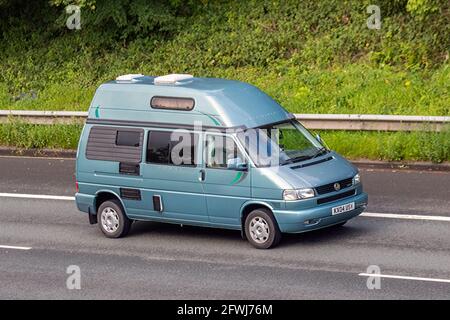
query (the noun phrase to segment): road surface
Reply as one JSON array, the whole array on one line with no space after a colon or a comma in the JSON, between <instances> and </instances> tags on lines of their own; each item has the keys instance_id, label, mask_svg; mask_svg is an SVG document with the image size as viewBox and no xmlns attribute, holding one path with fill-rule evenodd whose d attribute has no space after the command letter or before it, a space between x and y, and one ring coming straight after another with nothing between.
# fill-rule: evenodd
<instances>
[{"instance_id":1,"label":"road surface","mask_svg":"<svg viewBox=\"0 0 450 320\"><path fill-rule=\"evenodd\" d=\"M349 222L345 227L297 235L285 235L280 245L273 250L256 250L240 238L240 232L145 222L135 223L129 236L123 239L105 239L97 227L89 225L86 215L78 212L73 201L74 187L74 160L9 157L0 157L0 299L446 299L450 298L450 173L362 169L362 179L369 196L368 212L375 215L359 217ZM69 290L66 284L68 278L67 267L78 266L81 274L80 289ZM381 274L368 280L368 266L378 266ZM54 199L34 199L36 195L59 196ZM368 289L367 282L378 289Z\"/></svg>"}]
</instances>

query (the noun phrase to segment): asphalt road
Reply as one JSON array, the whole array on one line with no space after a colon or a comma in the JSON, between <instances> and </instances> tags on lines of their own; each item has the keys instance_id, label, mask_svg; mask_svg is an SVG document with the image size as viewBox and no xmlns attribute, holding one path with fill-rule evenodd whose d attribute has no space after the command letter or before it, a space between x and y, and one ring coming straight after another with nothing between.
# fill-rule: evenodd
<instances>
[{"instance_id":1,"label":"asphalt road","mask_svg":"<svg viewBox=\"0 0 450 320\"><path fill-rule=\"evenodd\" d=\"M73 201L0 197L0 298L11 299L220 299L450 299L450 221L432 221L435 216L450 217L450 173L380 170L362 170L363 183L370 196L368 212L428 216L430 220L359 217L351 221L343 228L323 230L301 235L285 235L279 247L272 250L256 250L240 238L239 232L143 222L134 223L130 236L117 240L105 239L97 227L88 224L86 215L78 212ZM74 196L74 160L64 160L4 157L0 159L0 193L11 193ZM380 289L368 289L364 274L370 265L379 266L382 275L401 278L380 278ZM81 275L81 290L69 290L66 285L67 268L72 265L80 266ZM4 246L19 246L32 248L26 251Z\"/></svg>"}]
</instances>

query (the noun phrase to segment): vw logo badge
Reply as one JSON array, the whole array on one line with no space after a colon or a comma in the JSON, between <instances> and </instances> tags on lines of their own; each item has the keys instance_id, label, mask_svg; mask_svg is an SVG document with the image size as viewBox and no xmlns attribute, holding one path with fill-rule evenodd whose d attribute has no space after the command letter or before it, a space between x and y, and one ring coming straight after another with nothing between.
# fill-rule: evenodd
<instances>
[{"instance_id":1,"label":"vw logo badge","mask_svg":"<svg viewBox=\"0 0 450 320\"><path fill-rule=\"evenodd\" d=\"M335 183L334 186L335 191L339 191L341 188L340 184L339 183Z\"/></svg>"}]
</instances>

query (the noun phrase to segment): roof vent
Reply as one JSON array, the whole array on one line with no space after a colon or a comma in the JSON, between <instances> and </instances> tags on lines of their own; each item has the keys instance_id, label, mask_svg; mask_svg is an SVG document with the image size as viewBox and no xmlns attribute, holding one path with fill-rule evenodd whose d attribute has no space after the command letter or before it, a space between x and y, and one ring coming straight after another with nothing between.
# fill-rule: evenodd
<instances>
[{"instance_id":1,"label":"roof vent","mask_svg":"<svg viewBox=\"0 0 450 320\"><path fill-rule=\"evenodd\" d=\"M194 76L187 74L171 74L169 75L161 76L154 79L154 82L156 85L161 84L175 84L180 81L190 79L194 78L192 77Z\"/></svg>"},{"instance_id":2,"label":"roof vent","mask_svg":"<svg viewBox=\"0 0 450 320\"><path fill-rule=\"evenodd\" d=\"M127 75L122 75L117 77L116 80L117 81L137 81L136 79L145 76L141 74L125 74Z\"/></svg>"}]
</instances>

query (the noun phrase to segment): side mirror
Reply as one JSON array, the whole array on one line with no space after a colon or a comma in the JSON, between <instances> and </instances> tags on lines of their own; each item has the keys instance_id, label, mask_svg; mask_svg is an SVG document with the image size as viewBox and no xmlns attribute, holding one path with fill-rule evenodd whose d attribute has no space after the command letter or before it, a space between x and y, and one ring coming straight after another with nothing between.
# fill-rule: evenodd
<instances>
[{"instance_id":1,"label":"side mirror","mask_svg":"<svg viewBox=\"0 0 450 320\"><path fill-rule=\"evenodd\" d=\"M247 163L240 163L242 164L238 164L234 170L237 171L246 171L248 170L248 166Z\"/></svg>"},{"instance_id":2,"label":"side mirror","mask_svg":"<svg viewBox=\"0 0 450 320\"><path fill-rule=\"evenodd\" d=\"M239 157L237 158L229 159L227 162L227 169L229 170L242 171L246 171L248 170L248 166L246 162L245 164Z\"/></svg>"}]
</instances>

